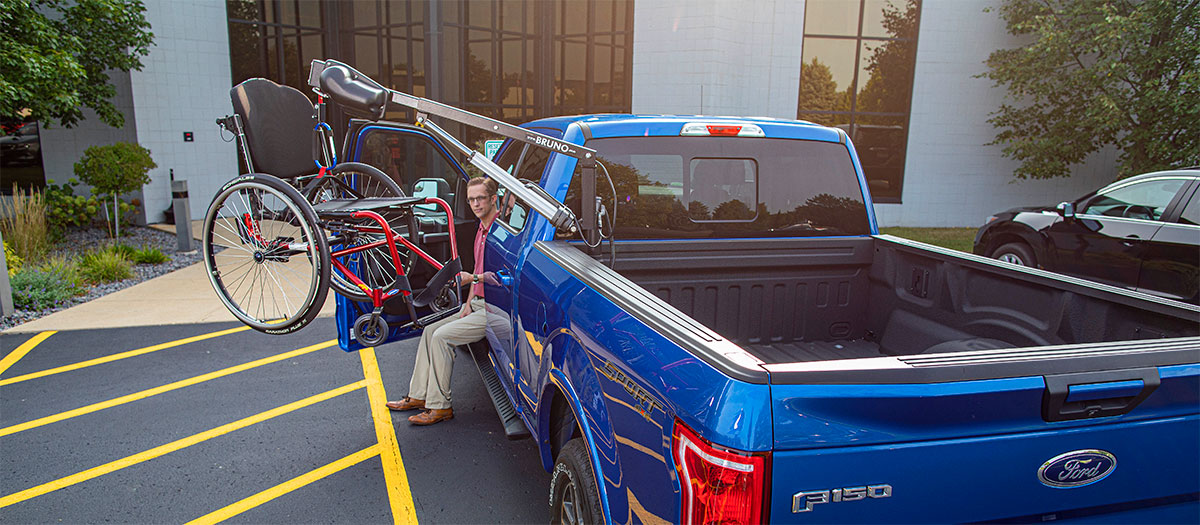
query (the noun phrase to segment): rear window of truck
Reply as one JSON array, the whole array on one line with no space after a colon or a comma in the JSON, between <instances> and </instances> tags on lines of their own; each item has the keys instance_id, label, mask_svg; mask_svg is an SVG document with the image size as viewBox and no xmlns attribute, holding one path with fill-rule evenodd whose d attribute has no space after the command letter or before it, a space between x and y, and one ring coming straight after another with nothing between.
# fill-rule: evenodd
<instances>
[{"instance_id":1,"label":"rear window of truck","mask_svg":"<svg viewBox=\"0 0 1200 525\"><path fill-rule=\"evenodd\" d=\"M843 144L787 139L708 137L634 137L597 139L588 142L611 177L616 190L616 238L625 239L796 237L869 234L869 224L863 195L847 149ZM580 215L580 174L577 168L565 202ZM597 168L597 193L611 209L613 196L601 169Z\"/></svg>"}]
</instances>

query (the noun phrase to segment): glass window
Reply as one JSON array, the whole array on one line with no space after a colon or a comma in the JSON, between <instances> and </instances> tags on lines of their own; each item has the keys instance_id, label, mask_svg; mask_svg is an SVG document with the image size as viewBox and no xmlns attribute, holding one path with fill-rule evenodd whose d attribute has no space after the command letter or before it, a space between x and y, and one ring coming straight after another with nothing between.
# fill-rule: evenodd
<instances>
[{"instance_id":1,"label":"glass window","mask_svg":"<svg viewBox=\"0 0 1200 525\"><path fill-rule=\"evenodd\" d=\"M1090 199L1081 214L1133 218L1149 220L1159 220L1165 209L1186 181L1181 178L1150 181L1123 186Z\"/></svg>"},{"instance_id":2,"label":"glass window","mask_svg":"<svg viewBox=\"0 0 1200 525\"><path fill-rule=\"evenodd\" d=\"M14 184L25 191L45 187L45 177L40 149L39 124L35 121L11 119L6 118L0 121L0 166L2 164L3 182L0 186L0 193L7 195L12 193Z\"/></svg>"},{"instance_id":3,"label":"glass window","mask_svg":"<svg viewBox=\"0 0 1200 525\"><path fill-rule=\"evenodd\" d=\"M453 208L455 192L462 190L459 186L462 176L441 151L426 136L416 133L384 129L369 130L364 137L358 161L377 167L396 181L407 195L437 196L447 201Z\"/></svg>"},{"instance_id":4,"label":"glass window","mask_svg":"<svg viewBox=\"0 0 1200 525\"><path fill-rule=\"evenodd\" d=\"M508 149L498 157L497 164L516 176L519 180L532 182L539 185L551 154L548 150L539 147L529 146L522 147L518 144L510 143ZM498 192L499 219L517 231L522 229L526 223L529 213L529 208L525 203L518 200L502 186Z\"/></svg>"},{"instance_id":5,"label":"glass window","mask_svg":"<svg viewBox=\"0 0 1200 525\"><path fill-rule=\"evenodd\" d=\"M734 141L712 137L597 138L586 145L598 151L600 162L606 167L616 189L616 238L621 239L776 237L846 235L867 235L869 228L864 200L846 148L840 144L798 140L768 139ZM579 187L580 173L577 169L565 200L577 215L581 213ZM607 206L614 205L607 183L600 181L597 192ZM603 170L597 170L597 178L603 178Z\"/></svg>"},{"instance_id":6,"label":"glass window","mask_svg":"<svg viewBox=\"0 0 1200 525\"><path fill-rule=\"evenodd\" d=\"M1194 225L1200 225L1200 193L1196 193L1192 197L1189 202L1185 207L1178 222L1183 224Z\"/></svg>"},{"instance_id":7,"label":"glass window","mask_svg":"<svg viewBox=\"0 0 1200 525\"><path fill-rule=\"evenodd\" d=\"M848 133L857 150L875 202L901 202L903 174L920 8L920 0L809 0L806 5L802 51L802 63L797 118L842 129Z\"/></svg>"}]
</instances>

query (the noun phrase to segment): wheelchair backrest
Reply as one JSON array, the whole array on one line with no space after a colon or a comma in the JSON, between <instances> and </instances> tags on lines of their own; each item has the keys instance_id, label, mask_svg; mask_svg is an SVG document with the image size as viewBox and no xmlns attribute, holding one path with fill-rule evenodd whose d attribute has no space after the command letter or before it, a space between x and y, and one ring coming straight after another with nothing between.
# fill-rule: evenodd
<instances>
[{"instance_id":1,"label":"wheelchair backrest","mask_svg":"<svg viewBox=\"0 0 1200 525\"><path fill-rule=\"evenodd\" d=\"M235 111L241 118L255 172L265 173L287 179L316 172L317 168L314 162L313 139L315 121L312 102L299 90L261 78L253 78L234 86L229 93Z\"/></svg>"}]
</instances>

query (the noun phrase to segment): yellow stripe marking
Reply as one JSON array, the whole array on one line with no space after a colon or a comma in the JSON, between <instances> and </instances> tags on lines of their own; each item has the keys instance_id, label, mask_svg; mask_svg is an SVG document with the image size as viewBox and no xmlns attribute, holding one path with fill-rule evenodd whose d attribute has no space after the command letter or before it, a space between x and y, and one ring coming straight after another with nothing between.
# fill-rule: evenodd
<instances>
[{"instance_id":1,"label":"yellow stripe marking","mask_svg":"<svg viewBox=\"0 0 1200 525\"><path fill-rule=\"evenodd\" d=\"M55 331L44 331L34 336L20 345L13 351L0 360L0 374L1 374L22 358L35 347L47 338L57 332Z\"/></svg>"},{"instance_id":2,"label":"yellow stripe marking","mask_svg":"<svg viewBox=\"0 0 1200 525\"><path fill-rule=\"evenodd\" d=\"M5 436L109 408L189 386L268 364L310 353L337 344L336 339L254 361L186 379L105 401L0 429L0 437Z\"/></svg>"},{"instance_id":3,"label":"yellow stripe marking","mask_svg":"<svg viewBox=\"0 0 1200 525\"><path fill-rule=\"evenodd\" d=\"M164 455L290 412L357 390L367 385L365 379L279 407L203 432L98 466L91 469L46 483L0 498L0 508L6 507L51 492L105 475Z\"/></svg>"},{"instance_id":4,"label":"yellow stripe marking","mask_svg":"<svg viewBox=\"0 0 1200 525\"><path fill-rule=\"evenodd\" d=\"M218 523L317 481L376 456L380 454L380 445L376 444L309 472L205 515L191 521L186 525L208 525Z\"/></svg>"},{"instance_id":5,"label":"yellow stripe marking","mask_svg":"<svg viewBox=\"0 0 1200 525\"><path fill-rule=\"evenodd\" d=\"M399 449L391 416L385 405L387 401L373 346L359 351L362 363L370 408L375 427L383 470L394 522L398 524L409 523L414 524L418 523L410 487Z\"/></svg>"},{"instance_id":6,"label":"yellow stripe marking","mask_svg":"<svg viewBox=\"0 0 1200 525\"><path fill-rule=\"evenodd\" d=\"M198 341L209 339L251 329L247 326L209 333L138 349L68 365L5 379L0 381L0 386L7 385L56 374L137 356Z\"/></svg>"}]
</instances>

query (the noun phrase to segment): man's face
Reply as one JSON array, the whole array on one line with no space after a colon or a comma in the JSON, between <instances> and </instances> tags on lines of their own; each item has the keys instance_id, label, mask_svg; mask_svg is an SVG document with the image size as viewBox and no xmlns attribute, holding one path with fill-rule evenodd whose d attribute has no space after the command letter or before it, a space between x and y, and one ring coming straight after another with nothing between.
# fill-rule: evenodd
<instances>
[{"instance_id":1,"label":"man's face","mask_svg":"<svg viewBox=\"0 0 1200 525\"><path fill-rule=\"evenodd\" d=\"M488 196L485 184L476 184L468 187L467 191L468 201L473 212L477 217L481 219L489 215L494 208L495 202L495 195Z\"/></svg>"}]
</instances>

